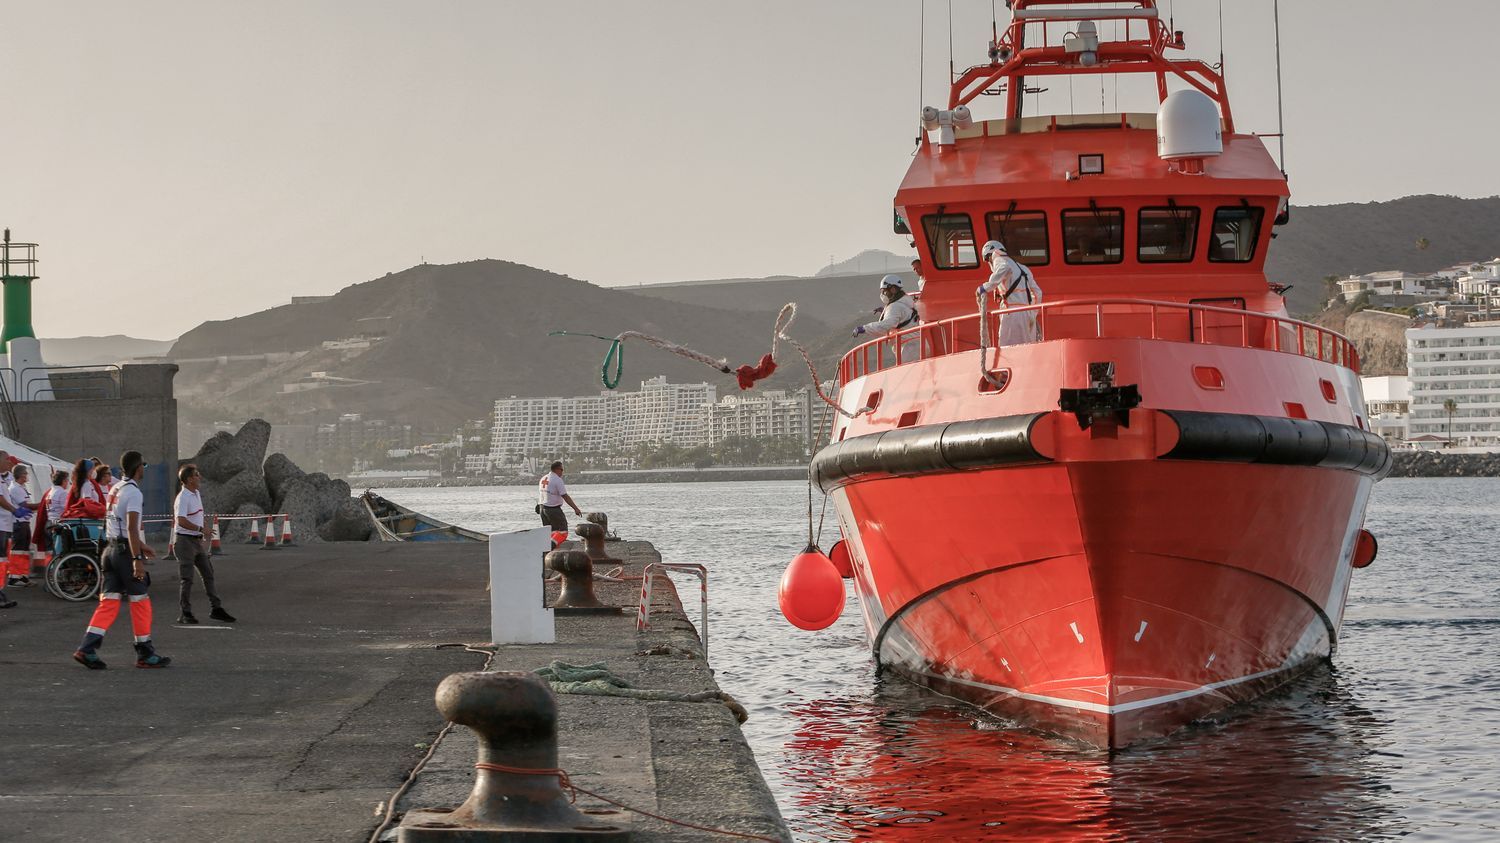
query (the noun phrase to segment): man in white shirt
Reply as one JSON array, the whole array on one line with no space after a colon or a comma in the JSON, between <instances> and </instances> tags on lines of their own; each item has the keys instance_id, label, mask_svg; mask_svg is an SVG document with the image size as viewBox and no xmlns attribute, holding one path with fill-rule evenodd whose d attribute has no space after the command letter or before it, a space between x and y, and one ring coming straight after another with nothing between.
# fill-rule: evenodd
<instances>
[{"instance_id":1,"label":"man in white shirt","mask_svg":"<svg viewBox=\"0 0 1500 843\"><path fill-rule=\"evenodd\" d=\"M31 561L30 557L32 522L32 513L29 486L29 467L19 463L11 469L11 477L2 491L14 509L8 513L12 521L11 538L7 560L8 573L7 586L30 587Z\"/></svg>"},{"instance_id":2,"label":"man in white shirt","mask_svg":"<svg viewBox=\"0 0 1500 843\"><path fill-rule=\"evenodd\" d=\"M73 655L74 660L92 670L104 669L106 665L96 652L108 629L117 618L122 600L128 598L138 668L165 668L171 663L171 658L156 653L151 637L152 609L148 593L149 578L144 562L156 556L144 538L142 518L143 494L138 485L146 465L140 452L132 450L124 453L120 461L123 480L111 488L108 498L105 522L107 546L102 558L103 576L99 605L93 615L79 648Z\"/></svg>"},{"instance_id":3,"label":"man in white shirt","mask_svg":"<svg viewBox=\"0 0 1500 843\"><path fill-rule=\"evenodd\" d=\"M582 512L568 493L567 485L563 478L563 462L557 461L551 464L549 472L541 477L538 484L539 498L538 512L544 525L550 526L553 531L568 532L568 523L561 506L565 501L577 515L582 516Z\"/></svg>"},{"instance_id":4,"label":"man in white shirt","mask_svg":"<svg viewBox=\"0 0 1500 843\"><path fill-rule=\"evenodd\" d=\"M179 599L180 615L177 622L181 624L195 624L199 622L191 611L190 598L195 568L201 576L211 607L210 618L232 624L236 620L224 608L216 590L209 543L205 538L205 515L200 492L201 474L194 464L186 464L180 469L178 476L182 487L174 502L175 556L178 562L180 579Z\"/></svg>"},{"instance_id":5,"label":"man in white shirt","mask_svg":"<svg viewBox=\"0 0 1500 843\"><path fill-rule=\"evenodd\" d=\"M8 487L11 477L11 471L18 461L4 450L0 450L0 553L5 553L7 556L0 557L0 570L8 571L8 557L9 541L15 525L14 520L15 507L11 502L8 494L3 493ZM0 609L12 608L16 605L15 601L8 599L3 588L9 581L9 576L0 577Z\"/></svg>"},{"instance_id":6,"label":"man in white shirt","mask_svg":"<svg viewBox=\"0 0 1500 843\"><path fill-rule=\"evenodd\" d=\"M1009 256L1005 246L999 241L992 240L985 243L982 249L982 258L992 270L990 278L976 290L976 296L982 306L988 307L988 296L993 293L998 294L1002 309L1017 308L1039 304L1042 300L1042 291L1029 270ZM1003 347L1042 341L1037 310L1025 310L1018 313L1002 315L998 343Z\"/></svg>"}]
</instances>

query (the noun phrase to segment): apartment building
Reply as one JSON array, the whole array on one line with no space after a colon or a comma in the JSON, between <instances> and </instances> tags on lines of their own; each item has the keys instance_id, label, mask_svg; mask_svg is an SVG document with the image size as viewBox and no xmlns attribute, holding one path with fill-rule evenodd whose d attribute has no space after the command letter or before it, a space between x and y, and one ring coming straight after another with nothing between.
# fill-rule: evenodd
<instances>
[{"instance_id":1,"label":"apartment building","mask_svg":"<svg viewBox=\"0 0 1500 843\"><path fill-rule=\"evenodd\" d=\"M1478 450L1500 450L1500 321L1472 322L1461 328L1413 328L1406 331L1408 368L1410 384L1409 438L1439 437L1454 447ZM1454 401L1450 427L1450 413L1445 402Z\"/></svg>"},{"instance_id":2,"label":"apartment building","mask_svg":"<svg viewBox=\"0 0 1500 843\"><path fill-rule=\"evenodd\" d=\"M501 399L495 402L490 455L494 464L512 464L535 453L548 454L622 449L641 443L672 442L688 448L708 442L702 409L717 399L717 387L710 384L670 384L661 376L642 382L640 390L626 393L605 391L593 396Z\"/></svg>"}]
</instances>

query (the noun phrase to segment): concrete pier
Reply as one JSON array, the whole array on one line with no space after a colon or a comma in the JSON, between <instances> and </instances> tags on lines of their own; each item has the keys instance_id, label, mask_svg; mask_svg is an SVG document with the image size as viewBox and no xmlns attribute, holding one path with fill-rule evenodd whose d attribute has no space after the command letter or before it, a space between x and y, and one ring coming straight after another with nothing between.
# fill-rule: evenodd
<instances>
[{"instance_id":1,"label":"concrete pier","mask_svg":"<svg viewBox=\"0 0 1500 843\"><path fill-rule=\"evenodd\" d=\"M433 690L447 674L480 669L486 655L436 644L485 642L489 635L484 544L317 544L267 553L236 549L216 560L219 591L238 624L211 622L200 582L193 592L199 627L176 627L176 566L160 560L152 565L156 645L175 662L165 670L134 669L128 621L123 612L100 651L110 669L90 672L70 660L94 605L64 603L38 587L9 591L20 606L0 612L0 697L7 715L7 738L0 750L0 838L44 841L120 837L138 840L365 841L381 820L379 813L444 725L433 703ZM632 806L706 826L790 839L730 708L718 702L675 702L560 695L560 764L578 785ZM600 600L632 608L620 614L558 617L558 644L500 647L492 669L533 670L551 662L600 663L636 687L695 692L716 689L695 634L663 577L657 587L652 632L637 637L633 628L639 581L598 584ZM396 808L457 806L473 784L475 745L467 729L454 728ZM634 815L636 840L700 840L706 834ZM611 543L631 574L658 557L648 542ZM580 793L579 806L604 805Z\"/></svg>"}]
</instances>

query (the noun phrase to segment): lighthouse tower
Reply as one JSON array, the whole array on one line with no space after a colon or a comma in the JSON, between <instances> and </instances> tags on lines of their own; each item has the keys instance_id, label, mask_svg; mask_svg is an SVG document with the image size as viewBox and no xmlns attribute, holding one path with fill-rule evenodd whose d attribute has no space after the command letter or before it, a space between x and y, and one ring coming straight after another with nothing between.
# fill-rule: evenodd
<instances>
[{"instance_id":1,"label":"lighthouse tower","mask_svg":"<svg viewBox=\"0 0 1500 843\"><path fill-rule=\"evenodd\" d=\"M13 243L8 227L0 244L0 281L3 285L3 307L4 327L0 334L0 378L12 401L49 400L53 397L39 342L31 324L31 284L36 278L36 243Z\"/></svg>"}]
</instances>

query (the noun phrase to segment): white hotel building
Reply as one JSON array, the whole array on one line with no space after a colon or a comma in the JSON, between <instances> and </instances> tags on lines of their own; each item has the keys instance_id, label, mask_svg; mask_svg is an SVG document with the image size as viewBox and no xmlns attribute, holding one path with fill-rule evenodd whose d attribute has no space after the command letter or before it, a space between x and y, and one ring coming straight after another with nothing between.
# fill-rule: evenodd
<instances>
[{"instance_id":1,"label":"white hotel building","mask_svg":"<svg viewBox=\"0 0 1500 843\"><path fill-rule=\"evenodd\" d=\"M717 387L710 384L670 384L661 376L642 382L639 392L602 392L594 396L498 399L495 403L489 460L493 466L514 465L534 456L548 459L562 453L622 451L641 443L658 444L670 442L685 448L714 443L733 436L758 437L796 436L806 442L816 441L827 432L832 410L807 388L790 393L780 390L717 396Z\"/></svg>"},{"instance_id":2,"label":"white hotel building","mask_svg":"<svg viewBox=\"0 0 1500 843\"><path fill-rule=\"evenodd\" d=\"M1500 320L1470 324L1461 328L1413 328L1406 331L1410 389L1409 436L1413 441L1425 436L1449 439L1449 415L1443 404L1450 398L1458 405L1452 416L1452 446L1459 448L1477 450L1500 450Z\"/></svg>"}]
</instances>

